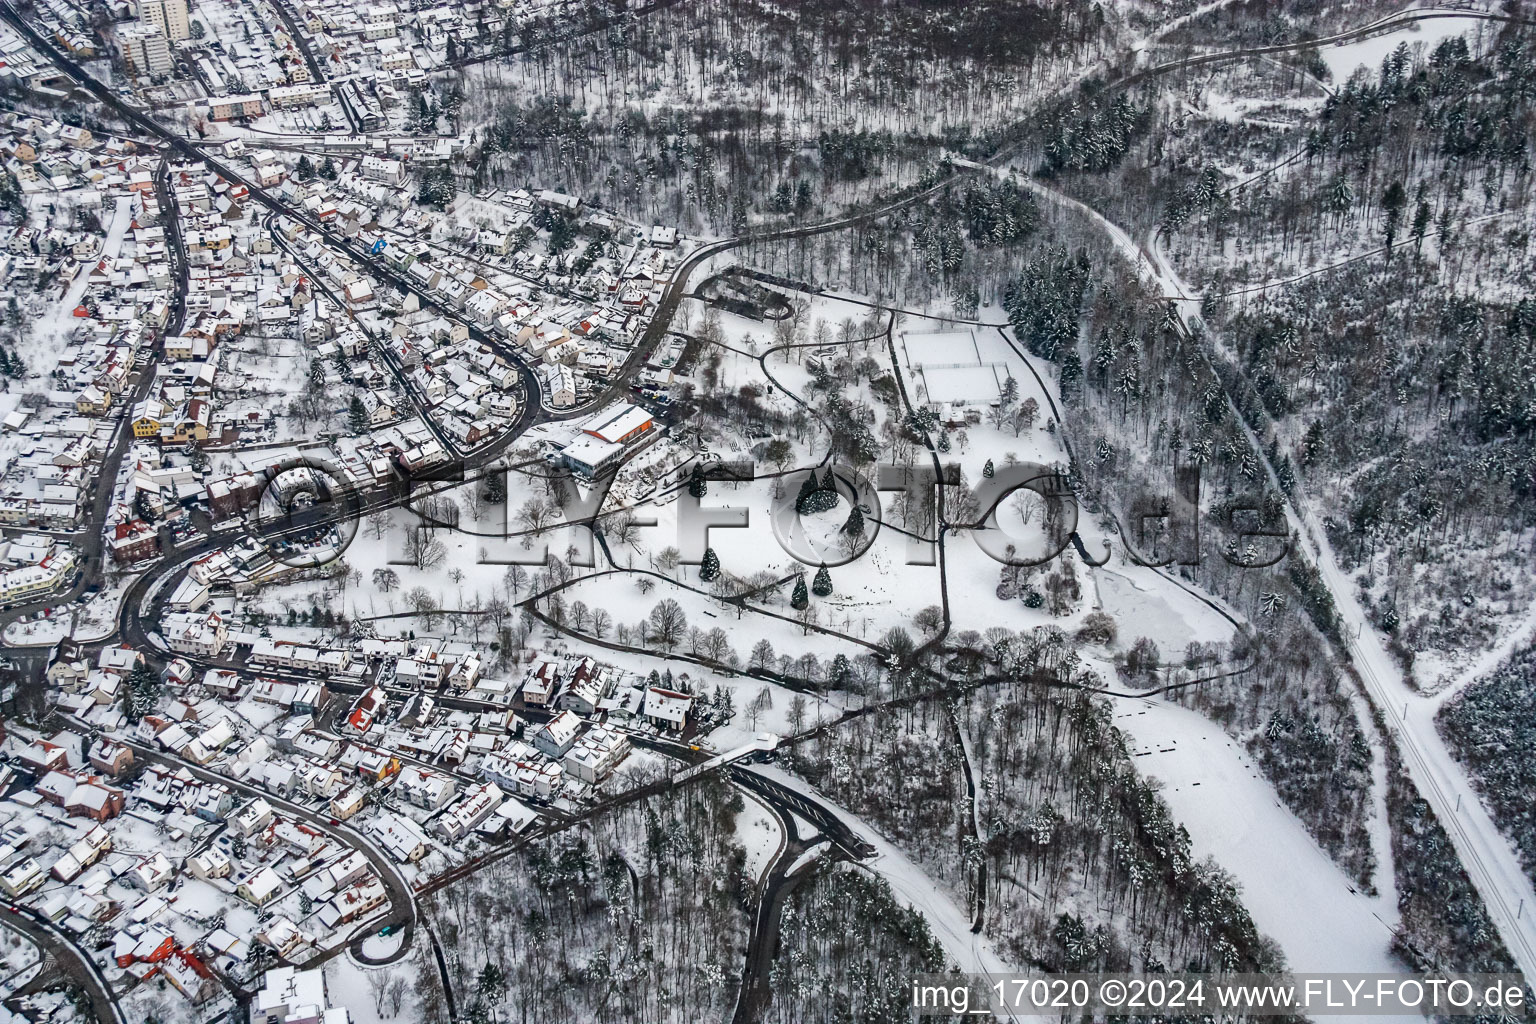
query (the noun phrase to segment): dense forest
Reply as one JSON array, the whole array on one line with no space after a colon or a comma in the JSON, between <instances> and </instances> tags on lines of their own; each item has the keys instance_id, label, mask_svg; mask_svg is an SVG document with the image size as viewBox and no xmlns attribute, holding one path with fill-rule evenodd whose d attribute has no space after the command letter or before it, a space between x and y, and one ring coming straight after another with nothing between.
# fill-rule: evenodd
<instances>
[{"instance_id":1,"label":"dense forest","mask_svg":"<svg viewBox=\"0 0 1536 1024\"><path fill-rule=\"evenodd\" d=\"M986 686L957 701L925 701L907 710L865 716L797 747L787 763L822 791L901 843L933 875L966 900L966 908L1012 961L1060 970L1158 969L1169 966L1273 968L1279 955L1256 931L1230 878L1217 865L1193 859L1187 834L1175 823L1153 786L1137 775L1104 702L1080 691L1012 682ZM1024 679L1072 671L1071 645L1046 631L1008 641L1008 661Z\"/></svg>"},{"instance_id":2,"label":"dense forest","mask_svg":"<svg viewBox=\"0 0 1536 1024\"><path fill-rule=\"evenodd\" d=\"M1526 647L1511 656L1493 672L1471 683L1442 709L1437 721L1443 735L1461 760L1467 764L1495 820L1514 843L1527 872L1536 881L1536 804L1531 795L1536 792L1536 647Z\"/></svg>"},{"instance_id":3,"label":"dense forest","mask_svg":"<svg viewBox=\"0 0 1536 1024\"><path fill-rule=\"evenodd\" d=\"M1406 667L1427 686L1524 609L1529 597L1516 585L1517 561L1533 540L1531 431L1536 425L1532 283L1530 126L1536 122L1536 37L1527 29L1490 23L1470 35L1392 49L1381 65L1329 85L1327 67L1301 53L1291 73L1245 63L1190 77L1167 75L1154 126L1122 166L1107 174L1058 174L1054 182L1130 229L1150 249L1164 247L1200 294L1213 342L1204 347L1230 388L1244 422L1275 451L1276 485L1318 511L1345 566L1359 568L1374 615Z\"/></svg>"},{"instance_id":4,"label":"dense forest","mask_svg":"<svg viewBox=\"0 0 1536 1024\"><path fill-rule=\"evenodd\" d=\"M790 6L755 0L734 0L728 4L678 5L599 33L542 45L512 61L467 72L462 125L476 130L481 152L469 171L474 184L560 186L631 216L680 222L690 231L726 232L778 211L774 198L795 195L801 208L859 201L917 180L935 168L943 156L1024 117L1032 96L1107 55L1118 35L1103 6L1083 0L1050 3L986 1L942 5L904 0L853 0Z\"/></svg>"},{"instance_id":5,"label":"dense forest","mask_svg":"<svg viewBox=\"0 0 1536 1024\"><path fill-rule=\"evenodd\" d=\"M578 827L528 845L423 900L423 915L450 954L448 969L460 1020L535 1023L556 1019L594 1021L729 1021L735 1009L753 883L743 875L744 853L736 838L735 817L745 808L741 797L714 778L664 795L623 804ZM447 1009L436 971L428 964L418 974L416 989L425 1021L447 1021Z\"/></svg>"},{"instance_id":6,"label":"dense forest","mask_svg":"<svg viewBox=\"0 0 1536 1024\"><path fill-rule=\"evenodd\" d=\"M1193 334L1172 328L1171 311L1152 301L1135 309L1118 298L1136 285L1112 271L1080 301L1077 273L1035 274L1012 318L1061 369L1063 398L1077 409L1078 467L1109 494L1135 488L1146 448L1200 461L1203 481L1218 505L1250 504L1277 526L1280 501L1318 510L1341 562L1358 570L1368 604L1409 672L1431 683L1527 609L1522 579L1532 537L1530 432L1536 391L1531 365L1530 126L1536 113L1536 46L1525 28L1491 25L1469 37L1392 50L1380 66L1331 86L1316 55L1299 54L1292 71L1253 68L1167 77L1160 98L1138 86L1137 101L1156 105L1152 126L1114 170L1056 169L1051 183L1124 225L1148 254L1166 247L1205 300ZM1365 881L1373 868L1361 826L1370 814L1368 735L1328 657L1339 623L1315 572L1294 549L1275 571L1232 572L1219 560L1206 559L1192 573L1203 586L1251 612L1262 653L1252 674L1202 687L1191 702L1246 736L1277 790L1346 869ZM1508 962L1429 809L1391 772L1395 868L1408 936L1422 963ZM1470 695L1446 715L1512 835L1527 827L1531 780L1519 776L1520 738L1503 725L1524 699L1508 678ZM1047 170L1052 138L1041 137L1034 150Z\"/></svg>"},{"instance_id":7,"label":"dense forest","mask_svg":"<svg viewBox=\"0 0 1536 1024\"><path fill-rule=\"evenodd\" d=\"M823 862L813 867L811 876L794 888L781 912L779 947L771 969L772 1001L761 1019L770 1024L841 1024L848 1021L895 1021L907 1019L911 1011L911 985L917 976L944 971L946 957L921 914L900 902L884 879L848 865Z\"/></svg>"}]
</instances>

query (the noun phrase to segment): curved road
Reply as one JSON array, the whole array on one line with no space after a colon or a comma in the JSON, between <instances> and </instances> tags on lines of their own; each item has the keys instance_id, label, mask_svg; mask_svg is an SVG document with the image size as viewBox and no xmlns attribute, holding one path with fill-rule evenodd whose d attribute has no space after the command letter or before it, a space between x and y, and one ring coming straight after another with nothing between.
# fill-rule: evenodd
<instances>
[{"instance_id":1,"label":"curved road","mask_svg":"<svg viewBox=\"0 0 1536 1024\"><path fill-rule=\"evenodd\" d=\"M245 184L259 204L308 228L330 245L403 291L416 295L424 306L448 313L437 298L409 279L378 263L363 247L275 197L217 159L122 101L37 31L9 2L0 7L0 17L128 124L164 142L168 151L202 163L231 182ZM599 399L621 392L652 346L664 338L694 270L714 256L751 241L805 237L869 223L939 193L961 175L948 167L937 181L871 210L813 224L785 227L765 227L703 245L685 257L666 288L640 345ZM330 833L350 836L384 879L391 901L390 922L406 929L405 946L415 925L415 903L410 888L393 864L353 830L332 824L309 810L239 782L135 743L134 748L147 758L187 768L192 774L259 796ZM1522 19L1483 12L1450 11L1413 11L1319 40L1200 55L1146 69L1114 84L1121 87L1152 75L1224 61L1321 46L1378 33L1418 20L1440 17L1476 17L1530 24ZM820 804L759 774L732 766L730 777L777 807L785 807L816 825L833 842L857 860L872 852L871 845ZM146 633L139 609L149 588L165 581L165 573L245 532L244 526L211 532L204 541L170 553L131 587L122 612L123 637L143 638ZM510 443L538 419L563 419L584 414L591 405L554 414L538 407L539 384L526 363L501 341L469 323L471 336L507 357L519 370L528 399L517 427L504 435ZM1407 759L1444 821L1452 822L1440 805L1446 802L1437 778L1425 778L1427 770L1414 749ZM1489 882L1483 849L1470 849L1459 824L1451 832L1462 839L1457 845L1474 874ZM1530 974L1532 946L1516 942L1516 955ZM100 572L100 525L94 506L92 513L97 550L94 564ZM466 466L490 462L495 453L469 453ZM114 450L117 465L126 449L126 430ZM1498 908L1502 934L1510 922L1507 906ZM978 169L997 165L1006 150L1002 150ZM178 302L178 324L185 302ZM113 1019L122 1020L113 1003Z\"/></svg>"},{"instance_id":2,"label":"curved road","mask_svg":"<svg viewBox=\"0 0 1536 1024\"><path fill-rule=\"evenodd\" d=\"M23 616L34 615L44 609L69 604L83 597L88 588L101 585L104 573L105 546L103 532L123 461L134 440L130 419L132 407L149 396L156 378L153 366L146 366L138 371L138 381L131 392L119 397L117 414L120 418L111 447L98 469L93 496L75 542L81 549L81 570L75 584L66 591L55 593L0 613L0 632ZM189 279L183 237L169 185L169 161L163 156L156 170L154 183L160 208L170 213L166 219L167 249L172 259L175 283L169 317L160 337L179 335L185 320ZM11 652L26 652L35 657L52 652L53 643L9 646Z\"/></svg>"},{"instance_id":3,"label":"curved road","mask_svg":"<svg viewBox=\"0 0 1536 1024\"><path fill-rule=\"evenodd\" d=\"M362 853L384 884L390 903L390 915L382 922L359 927L350 942L358 943L384 925L390 925L403 934L401 949L408 949L416 925L417 915L413 889L393 861L359 831L330 817L265 790L211 770L128 737L120 736L119 741L130 747L137 757L174 769L185 770L203 781L237 790L248 797L262 799L272 806ZM323 962L324 956L309 963Z\"/></svg>"},{"instance_id":4,"label":"curved road","mask_svg":"<svg viewBox=\"0 0 1536 1024\"><path fill-rule=\"evenodd\" d=\"M1105 90L1124 88L1145 79L1173 71L1183 70L1252 57L1308 50L1369 37L1424 20L1448 18L1464 18L1536 26L1536 21L1495 12L1466 9L1438 9L1430 8L1404 11L1362 26L1314 39L1198 54L1152 66L1117 79L1104 86Z\"/></svg>"},{"instance_id":5,"label":"curved road","mask_svg":"<svg viewBox=\"0 0 1536 1024\"><path fill-rule=\"evenodd\" d=\"M0 924L20 934L53 957L59 969L86 992L98 1023L127 1024L127 1020L115 993L92 957L75 940L46 917L21 904L8 903L0 911Z\"/></svg>"}]
</instances>

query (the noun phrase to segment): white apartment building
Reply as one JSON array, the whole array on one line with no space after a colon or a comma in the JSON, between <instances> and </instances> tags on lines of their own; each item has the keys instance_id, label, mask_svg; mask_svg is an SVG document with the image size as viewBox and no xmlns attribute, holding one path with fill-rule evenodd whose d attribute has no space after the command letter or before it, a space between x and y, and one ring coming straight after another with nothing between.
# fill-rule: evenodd
<instances>
[{"instance_id":1,"label":"white apartment building","mask_svg":"<svg viewBox=\"0 0 1536 1024\"><path fill-rule=\"evenodd\" d=\"M141 24L153 26L161 32L166 39L173 43L190 38L190 27L186 0L139 0L139 20Z\"/></svg>"},{"instance_id":2,"label":"white apartment building","mask_svg":"<svg viewBox=\"0 0 1536 1024\"><path fill-rule=\"evenodd\" d=\"M595 726L577 741L564 758L565 772L584 782L594 784L606 777L627 757L630 747L628 739L612 727L603 724Z\"/></svg>"},{"instance_id":3,"label":"white apartment building","mask_svg":"<svg viewBox=\"0 0 1536 1024\"><path fill-rule=\"evenodd\" d=\"M165 36L159 29L147 23L125 25L117 30L117 36L125 62L134 74L155 77L168 75L174 66L169 43Z\"/></svg>"}]
</instances>

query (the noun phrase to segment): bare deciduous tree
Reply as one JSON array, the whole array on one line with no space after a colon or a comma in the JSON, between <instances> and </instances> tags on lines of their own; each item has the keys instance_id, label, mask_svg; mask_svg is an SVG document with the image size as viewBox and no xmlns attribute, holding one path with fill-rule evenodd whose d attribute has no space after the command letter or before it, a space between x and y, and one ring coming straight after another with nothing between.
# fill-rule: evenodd
<instances>
[{"instance_id":1,"label":"bare deciduous tree","mask_svg":"<svg viewBox=\"0 0 1536 1024\"><path fill-rule=\"evenodd\" d=\"M659 646L669 651L676 647L683 637L687 627L686 613L675 599L664 598L653 607L648 619L651 639Z\"/></svg>"}]
</instances>

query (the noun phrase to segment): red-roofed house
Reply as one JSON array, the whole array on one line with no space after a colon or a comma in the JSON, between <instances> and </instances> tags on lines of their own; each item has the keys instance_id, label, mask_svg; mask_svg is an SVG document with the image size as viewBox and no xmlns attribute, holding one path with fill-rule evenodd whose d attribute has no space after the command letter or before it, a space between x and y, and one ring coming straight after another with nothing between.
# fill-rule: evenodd
<instances>
[{"instance_id":1,"label":"red-roofed house","mask_svg":"<svg viewBox=\"0 0 1536 1024\"><path fill-rule=\"evenodd\" d=\"M73 817L86 817L99 823L116 817L122 813L125 803L124 791L102 784L95 776L75 787L64 804L66 812Z\"/></svg>"},{"instance_id":2,"label":"red-roofed house","mask_svg":"<svg viewBox=\"0 0 1536 1024\"><path fill-rule=\"evenodd\" d=\"M107 540L115 564L128 564L154 557L158 551L158 536L155 530L142 520L135 519L116 525Z\"/></svg>"},{"instance_id":3,"label":"red-roofed house","mask_svg":"<svg viewBox=\"0 0 1536 1024\"><path fill-rule=\"evenodd\" d=\"M68 756L66 750L62 747L44 740L36 740L18 755L18 760L35 775L40 776L50 771L68 768Z\"/></svg>"},{"instance_id":4,"label":"red-roofed house","mask_svg":"<svg viewBox=\"0 0 1536 1024\"><path fill-rule=\"evenodd\" d=\"M126 968L137 962L150 963L160 963L169 958L175 949L175 942L172 933L165 929L156 927L149 930L136 940L124 934L119 935L115 950L115 957L119 967Z\"/></svg>"},{"instance_id":5,"label":"red-roofed house","mask_svg":"<svg viewBox=\"0 0 1536 1024\"><path fill-rule=\"evenodd\" d=\"M360 735L367 733L377 719L387 708L387 695L381 687L374 686L362 694L354 704L347 717L347 725Z\"/></svg>"}]
</instances>

